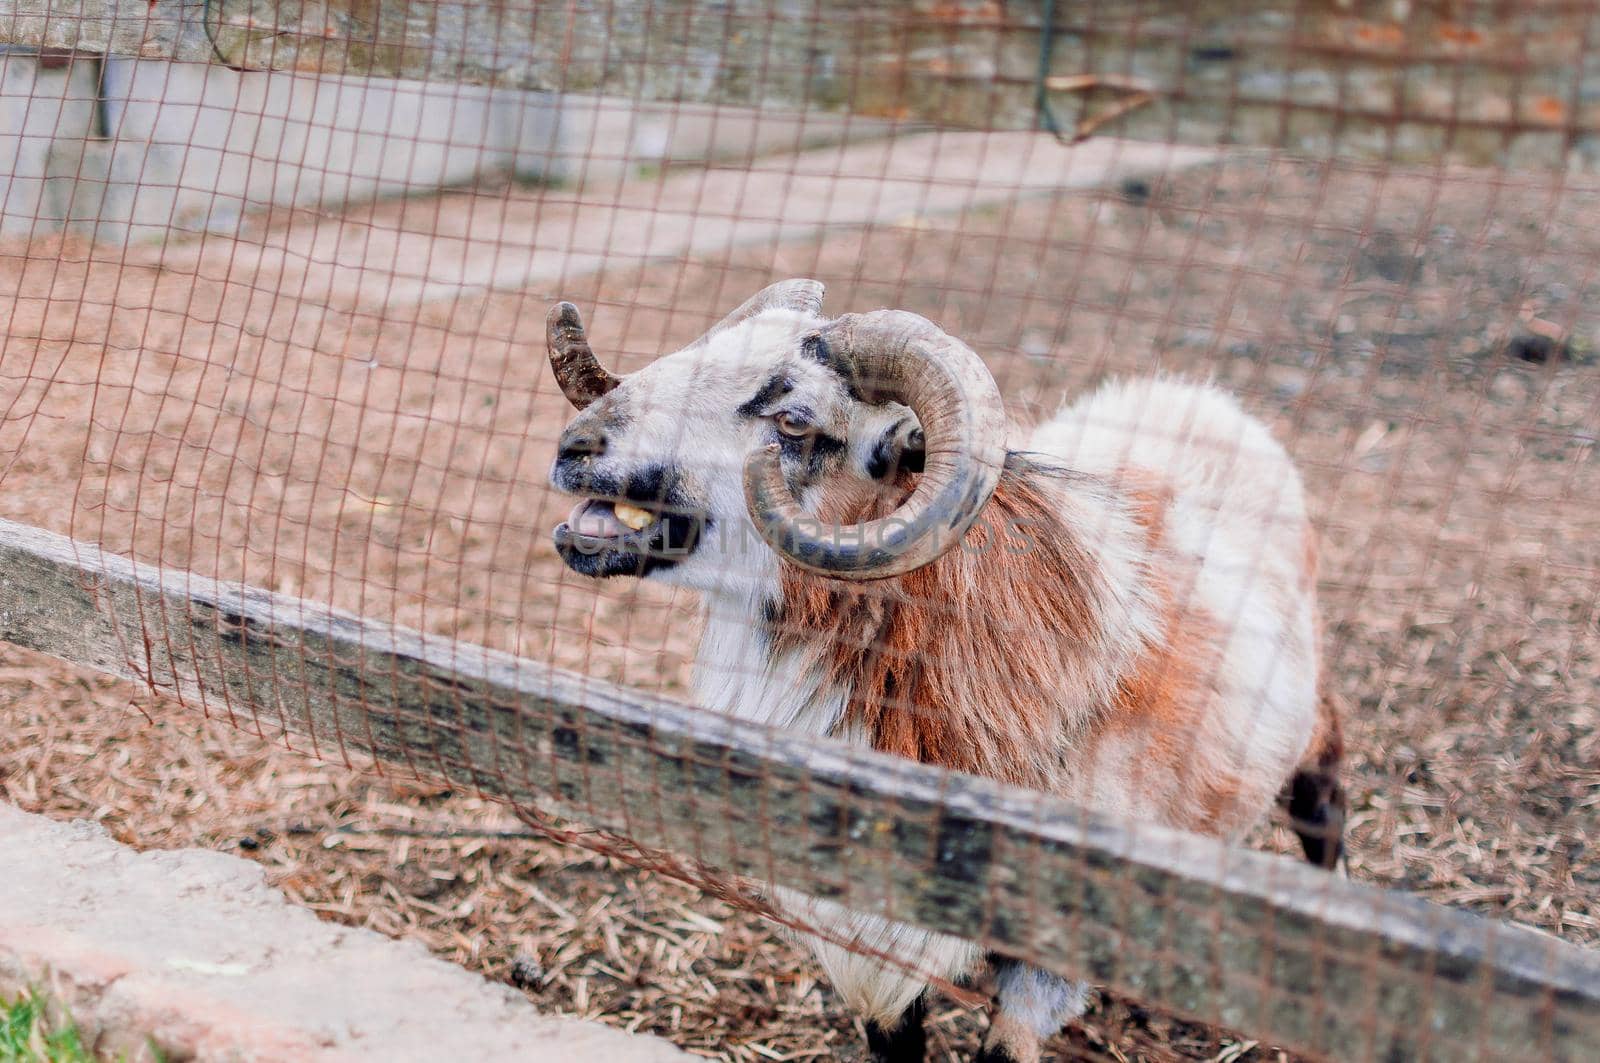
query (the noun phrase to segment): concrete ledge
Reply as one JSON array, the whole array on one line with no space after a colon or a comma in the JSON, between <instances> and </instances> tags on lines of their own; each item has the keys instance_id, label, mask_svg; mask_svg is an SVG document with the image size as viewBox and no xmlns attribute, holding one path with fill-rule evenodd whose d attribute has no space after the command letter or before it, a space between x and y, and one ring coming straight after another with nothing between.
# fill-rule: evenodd
<instances>
[{"instance_id":1,"label":"concrete ledge","mask_svg":"<svg viewBox=\"0 0 1600 1063\"><path fill-rule=\"evenodd\" d=\"M271 206L329 206L445 188L504 173L539 183L606 184L664 166L720 159L737 161L824 144L885 136L892 124L871 118L544 93L472 85L295 72L237 71L218 65L82 55L56 61L0 44L0 234L24 235L70 228L112 245L130 240L161 244L177 233L236 233L248 212Z\"/></svg>"},{"instance_id":2,"label":"concrete ledge","mask_svg":"<svg viewBox=\"0 0 1600 1063\"><path fill-rule=\"evenodd\" d=\"M618 1063L664 1063L692 1058L659 1040L577 1020L541 1016L522 996L433 957L420 945L323 922L267 886L260 866L225 854L198 850L141 853L114 842L101 827L84 822L60 823L0 805L0 994L13 995L34 986L68 1009L96 1051L149 1060L151 1044L168 1060L374 1060L603 1060Z\"/></svg>"}]
</instances>

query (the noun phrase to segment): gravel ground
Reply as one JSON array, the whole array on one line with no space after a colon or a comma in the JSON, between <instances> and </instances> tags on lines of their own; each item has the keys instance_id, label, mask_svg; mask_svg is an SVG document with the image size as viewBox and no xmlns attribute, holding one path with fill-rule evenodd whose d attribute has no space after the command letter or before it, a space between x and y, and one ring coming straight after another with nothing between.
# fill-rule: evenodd
<instances>
[{"instance_id":1,"label":"gravel ground","mask_svg":"<svg viewBox=\"0 0 1600 1063\"><path fill-rule=\"evenodd\" d=\"M1481 171L1414 172L1247 157L1094 194L1067 194L690 261L617 268L552 291L495 292L381 317L326 309L315 292L212 256L110 258L67 240L0 247L0 294L10 314L0 365L0 512L150 560L250 582L669 693L682 693L694 626L691 602L653 587L593 586L563 571L546 538L565 507L542 488L543 468L567 412L542 366L542 311L557 296L591 307L595 342L628 368L687 338L774 273L824 277L834 311L895 304L931 315L987 356L1021 421L1111 374L1160 370L1212 374L1273 423L1305 471L1324 538L1323 589L1332 680L1349 703L1350 874L1591 944L1600 939L1600 866L1587 846L1600 832L1600 468L1593 457L1599 426L1600 185L1517 184ZM109 682L9 649L0 652L0 798L57 816L93 816L132 845L237 847L265 863L275 884L329 918L414 937L472 968L522 984L541 1007L662 1033L683 1046L728 1060L854 1058L858 1033L803 956L758 921L684 887L576 850L522 837L506 810L424 784L354 777L338 766L312 763ZM1280 1059L1273 1048L1108 998L1056 1046L1064 1059ZM538 198L538 189L491 188L377 205L348 217L347 226L436 226L477 197ZM959 1058L974 1042L982 1021L953 1003L934 1009L935 1057ZM1269 825L1254 842L1288 852L1292 837Z\"/></svg>"}]
</instances>

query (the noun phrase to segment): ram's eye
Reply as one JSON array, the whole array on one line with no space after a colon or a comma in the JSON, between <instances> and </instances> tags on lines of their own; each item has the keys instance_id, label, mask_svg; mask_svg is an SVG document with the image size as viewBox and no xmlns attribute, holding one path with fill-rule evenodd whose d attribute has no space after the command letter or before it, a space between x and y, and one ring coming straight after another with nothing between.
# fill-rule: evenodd
<instances>
[{"instance_id":1,"label":"ram's eye","mask_svg":"<svg viewBox=\"0 0 1600 1063\"><path fill-rule=\"evenodd\" d=\"M774 422L779 431L786 435L794 437L802 437L812 434L814 428L806 422L788 413L780 413L774 416Z\"/></svg>"}]
</instances>

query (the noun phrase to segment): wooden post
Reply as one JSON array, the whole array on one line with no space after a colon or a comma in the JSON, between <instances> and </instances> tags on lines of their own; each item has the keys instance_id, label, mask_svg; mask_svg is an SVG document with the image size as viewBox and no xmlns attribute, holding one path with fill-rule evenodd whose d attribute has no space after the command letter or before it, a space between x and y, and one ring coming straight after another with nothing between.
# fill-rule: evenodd
<instances>
[{"instance_id":1,"label":"wooden post","mask_svg":"<svg viewBox=\"0 0 1600 1063\"><path fill-rule=\"evenodd\" d=\"M1316 871L1303 864L1156 827L1123 825L1033 793L751 724L478 647L350 616L311 602L134 563L51 533L0 520L0 638L130 679L243 728L324 758L449 781L525 807L548 807L729 873L775 880L811 894L967 938L1064 973L1106 984L1159 1005L1335 1059L1579 1060L1600 1042L1600 953Z\"/></svg>"}]
</instances>

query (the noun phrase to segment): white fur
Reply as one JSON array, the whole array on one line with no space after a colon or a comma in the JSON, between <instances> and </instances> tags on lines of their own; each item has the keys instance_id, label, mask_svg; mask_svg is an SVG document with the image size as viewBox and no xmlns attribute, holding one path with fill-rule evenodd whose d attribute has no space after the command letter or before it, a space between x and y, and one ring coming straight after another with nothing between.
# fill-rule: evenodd
<instances>
[{"instance_id":1,"label":"white fur","mask_svg":"<svg viewBox=\"0 0 1600 1063\"><path fill-rule=\"evenodd\" d=\"M801 935L845 1004L864 1018L890 1027L926 989L929 979L954 980L972 971L982 958L982 950L975 943L857 912L780 887L773 889L773 899L802 924L825 931L835 940L855 944L854 949L814 935ZM884 963L873 954L895 957L896 963Z\"/></svg>"},{"instance_id":2,"label":"white fur","mask_svg":"<svg viewBox=\"0 0 1600 1063\"><path fill-rule=\"evenodd\" d=\"M694 689L698 703L727 714L820 737L833 733L845 706L848 692L830 684L792 654L773 659L768 651L767 636L759 619L759 604L728 595L707 595L705 622L694 670Z\"/></svg>"},{"instance_id":3,"label":"white fur","mask_svg":"<svg viewBox=\"0 0 1600 1063\"><path fill-rule=\"evenodd\" d=\"M1216 770L1236 774L1251 784L1255 815L1231 824L1226 837L1241 838L1268 809L1284 779L1305 753L1315 722L1319 678L1314 597L1300 589L1307 518L1300 478L1282 447L1228 395L1211 386L1170 379L1146 379L1111 383L1070 406L1035 431L1031 445L1073 469L1114 478L1127 469L1148 470L1176 492L1167 515L1166 536L1182 560L1186 586L1178 591L1189 604L1220 620L1227 636L1222 664L1211 680L1227 712L1206 731L1192 736L1193 755L1216 760ZM1132 742L1101 744L1098 762L1079 774L1067 797L1138 820L1157 813L1133 770L1143 746Z\"/></svg>"},{"instance_id":4,"label":"white fur","mask_svg":"<svg viewBox=\"0 0 1600 1063\"><path fill-rule=\"evenodd\" d=\"M1083 983L1073 983L1047 972L1022 964L1007 964L1000 971L997 978L996 994L1000 1009L1036 1037L1043 1038L1053 1035L1068 1021L1081 1015L1087 1007L1090 988Z\"/></svg>"},{"instance_id":5,"label":"white fur","mask_svg":"<svg viewBox=\"0 0 1600 1063\"><path fill-rule=\"evenodd\" d=\"M982 952L970 942L857 912L777 886L772 892L773 901L803 924L825 932L835 940L800 934L843 1001L863 1017L889 1025L923 992L929 979L954 980L974 969ZM709 595L704 629L695 666L695 696L702 705L736 716L821 737L834 733L849 692L829 684L794 656L770 658L755 604L730 595ZM873 952L898 958L900 967L872 957ZM854 951L835 942L856 942L861 948ZM862 738L845 734L845 740L863 746Z\"/></svg>"}]
</instances>

